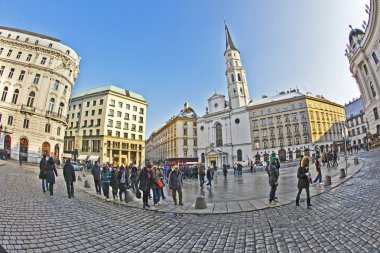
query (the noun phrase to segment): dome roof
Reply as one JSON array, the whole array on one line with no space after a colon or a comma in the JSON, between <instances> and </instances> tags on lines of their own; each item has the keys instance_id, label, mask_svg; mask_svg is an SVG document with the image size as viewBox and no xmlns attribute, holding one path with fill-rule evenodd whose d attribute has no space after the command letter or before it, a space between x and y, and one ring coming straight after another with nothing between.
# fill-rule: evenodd
<instances>
[{"instance_id":1,"label":"dome roof","mask_svg":"<svg viewBox=\"0 0 380 253\"><path fill-rule=\"evenodd\" d=\"M356 38L359 36L361 37L364 36L364 32L362 30L358 29L352 29L350 33L349 34L349 41L351 46L354 43L352 42L356 42L355 39Z\"/></svg>"}]
</instances>

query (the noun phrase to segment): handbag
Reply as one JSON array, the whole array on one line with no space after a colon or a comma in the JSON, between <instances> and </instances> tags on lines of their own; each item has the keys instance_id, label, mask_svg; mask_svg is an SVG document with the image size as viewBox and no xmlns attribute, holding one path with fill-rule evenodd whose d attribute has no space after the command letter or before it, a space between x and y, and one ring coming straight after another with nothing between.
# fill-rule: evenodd
<instances>
[{"instance_id":1,"label":"handbag","mask_svg":"<svg viewBox=\"0 0 380 253\"><path fill-rule=\"evenodd\" d=\"M140 190L137 189L135 194L137 199L141 199L141 194Z\"/></svg>"},{"instance_id":2,"label":"handbag","mask_svg":"<svg viewBox=\"0 0 380 253\"><path fill-rule=\"evenodd\" d=\"M160 189L162 189L164 186L163 182L160 180L157 182L157 187Z\"/></svg>"}]
</instances>

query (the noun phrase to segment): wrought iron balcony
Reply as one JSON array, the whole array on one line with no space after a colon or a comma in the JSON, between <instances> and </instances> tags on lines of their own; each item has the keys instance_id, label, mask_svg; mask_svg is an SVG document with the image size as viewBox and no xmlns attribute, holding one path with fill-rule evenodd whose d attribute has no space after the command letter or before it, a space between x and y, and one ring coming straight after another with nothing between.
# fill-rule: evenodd
<instances>
[{"instance_id":1,"label":"wrought iron balcony","mask_svg":"<svg viewBox=\"0 0 380 253\"><path fill-rule=\"evenodd\" d=\"M28 106L23 104L21 106L21 112L30 113L34 114L35 112L35 110L36 108L32 106Z\"/></svg>"},{"instance_id":2,"label":"wrought iron balcony","mask_svg":"<svg viewBox=\"0 0 380 253\"><path fill-rule=\"evenodd\" d=\"M50 118L57 121L67 124L67 118L64 116L55 112L47 111L46 112L46 117L49 118Z\"/></svg>"}]
</instances>

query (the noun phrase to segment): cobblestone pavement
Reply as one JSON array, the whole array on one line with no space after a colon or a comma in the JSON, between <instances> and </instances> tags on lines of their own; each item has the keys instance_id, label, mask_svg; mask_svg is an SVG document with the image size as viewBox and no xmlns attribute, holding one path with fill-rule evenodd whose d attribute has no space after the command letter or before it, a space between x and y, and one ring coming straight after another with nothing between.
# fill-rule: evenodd
<instances>
[{"instance_id":1,"label":"cobblestone pavement","mask_svg":"<svg viewBox=\"0 0 380 253\"><path fill-rule=\"evenodd\" d=\"M362 170L345 183L312 199L313 207L307 210L304 203L299 207L294 207L294 202L280 207L256 211L227 214L201 215L148 212L138 209L107 203L78 190L74 199L68 199L61 176L55 186L56 193L53 197L42 193L40 182L34 173L9 164L0 167L0 244L10 252L379 252L380 246L380 168L380 151L373 151L359 155L366 163Z\"/></svg>"}]
</instances>

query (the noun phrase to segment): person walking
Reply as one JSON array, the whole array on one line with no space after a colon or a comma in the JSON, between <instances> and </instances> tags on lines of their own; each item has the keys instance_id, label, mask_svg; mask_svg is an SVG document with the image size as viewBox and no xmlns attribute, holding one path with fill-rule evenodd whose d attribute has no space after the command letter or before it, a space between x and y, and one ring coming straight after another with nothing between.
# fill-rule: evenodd
<instances>
[{"instance_id":1,"label":"person walking","mask_svg":"<svg viewBox=\"0 0 380 253\"><path fill-rule=\"evenodd\" d=\"M332 164L333 168L335 165L337 168L338 164L338 161L337 163L338 157L337 152L334 152L333 157L333 166Z\"/></svg>"},{"instance_id":2,"label":"person walking","mask_svg":"<svg viewBox=\"0 0 380 253\"><path fill-rule=\"evenodd\" d=\"M119 193L120 203L122 200L122 195L124 192L124 199L127 204L126 189L127 191L127 183L128 175L124 166L121 166L117 175L119 184Z\"/></svg>"},{"instance_id":3,"label":"person walking","mask_svg":"<svg viewBox=\"0 0 380 253\"><path fill-rule=\"evenodd\" d=\"M22 154L23 153L19 152L19 165L22 166Z\"/></svg>"},{"instance_id":4,"label":"person walking","mask_svg":"<svg viewBox=\"0 0 380 253\"><path fill-rule=\"evenodd\" d=\"M206 175L207 177L207 184L205 184L211 188L212 186L212 182L214 173L212 168L210 167L207 171Z\"/></svg>"},{"instance_id":5,"label":"person walking","mask_svg":"<svg viewBox=\"0 0 380 253\"><path fill-rule=\"evenodd\" d=\"M47 167L46 155L44 154L41 160L39 166L40 168L39 179L43 180L42 181L42 188L44 193L49 190L48 187L48 183L46 179Z\"/></svg>"},{"instance_id":6,"label":"person walking","mask_svg":"<svg viewBox=\"0 0 380 253\"><path fill-rule=\"evenodd\" d=\"M95 187L97 194L101 195L101 182L100 177L101 171L98 160L96 161L94 166L91 169L91 173L93 176Z\"/></svg>"},{"instance_id":7,"label":"person walking","mask_svg":"<svg viewBox=\"0 0 380 253\"><path fill-rule=\"evenodd\" d=\"M223 167L223 172L224 178L227 178L228 170L227 171L227 167L225 164Z\"/></svg>"},{"instance_id":8,"label":"person walking","mask_svg":"<svg viewBox=\"0 0 380 253\"><path fill-rule=\"evenodd\" d=\"M278 166L277 164L275 155L272 155L270 158L270 163L267 167L266 171L269 177L270 192L269 197L269 204L275 204L275 202L276 196L275 196L278 183L279 173L279 171L277 167Z\"/></svg>"},{"instance_id":9,"label":"person walking","mask_svg":"<svg viewBox=\"0 0 380 253\"><path fill-rule=\"evenodd\" d=\"M205 172L205 168L204 166L200 166L199 169L199 174L200 186L203 190L203 186L205 182L205 178L206 174Z\"/></svg>"},{"instance_id":10,"label":"person walking","mask_svg":"<svg viewBox=\"0 0 380 253\"><path fill-rule=\"evenodd\" d=\"M118 179L118 174L117 167L113 167L111 172L111 176L110 185L112 188L112 194L114 200L117 196L118 192L118 184L119 186Z\"/></svg>"},{"instance_id":11,"label":"person walking","mask_svg":"<svg viewBox=\"0 0 380 253\"><path fill-rule=\"evenodd\" d=\"M172 197L175 205L177 205L177 201L176 194L178 191L179 201L178 205L183 205L182 196L182 189L183 185L182 174L178 171L178 167L177 165L173 167L173 171L169 174L169 189L173 190L172 191Z\"/></svg>"},{"instance_id":12,"label":"person walking","mask_svg":"<svg viewBox=\"0 0 380 253\"><path fill-rule=\"evenodd\" d=\"M74 168L71 162L71 161L70 157L66 162L63 169L63 173L66 184L68 196L70 198L74 197L74 182L76 182L76 177Z\"/></svg>"},{"instance_id":13,"label":"person walking","mask_svg":"<svg viewBox=\"0 0 380 253\"><path fill-rule=\"evenodd\" d=\"M314 184L315 183L319 180L319 184L322 184L322 180L321 165L320 158L317 158L316 162L315 163L316 170L318 175L316 177L314 180Z\"/></svg>"},{"instance_id":14,"label":"person walking","mask_svg":"<svg viewBox=\"0 0 380 253\"><path fill-rule=\"evenodd\" d=\"M163 185L163 187L160 188L161 197L163 200L166 199L166 198L164 194L164 186L165 186L164 173L162 168L158 168L158 176Z\"/></svg>"},{"instance_id":15,"label":"person walking","mask_svg":"<svg viewBox=\"0 0 380 253\"><path fill-rule=\"evenodd\" d=\"M311 201L309 189L310 181L309 182L310 177L309 168L309 157L306 155L302 158L300 166L301 165L298 169L297 173L298 183L298 193L296 199L296 206L299 206L300 196L302 189L306 189L307 199L307 207L308 207L312 206Z\"/></svg>"},{"instance_id":16,"label":"person walking","mask_svg":"<svg viewBox=\"0 0 380 253\"><path fill-rule=\"evenodd\" d=\"M139 189L143 192L143 208L150 207L150 206L148 203L151 185L151 180L152 174L150 170L151 169L151 165L149 163L147 166L142 169L138 178L137 181L136 185L139 185Z\"/></svg>"},{"instance_id":17,"label":"person walking","mask_svg":"<svg viewBox=\"0 0 380 253\"><path fill-rule=\"evenodd\" d=\"M160 182L158 170L156 166L154 166L152 170L151 185L151 186L153 193L153 202L156 207L159 203L160 202L161 190L160 186L158 184L159 180Z\"/></svg>"},{"instance_id":18,"label":"person walking","mask_svg":"<svg viewBox=\"0 0 380 253\"><path fill-rule=\"evenodd\" d=\"M138 181L138 170L136 166L132 163L131 164L129 167L130 167L131 175L130 179L131 179L132 190L135 192L137 191L138 187L137 188L138 184L137 185Z\"/></svg>"},{"instance_id":19,"label":"person walking","mask_svg":"<svg viewBox=\"0 0 380 253\"><path fill-rule=\"evenodd\" d=\"M55 183L55 177L58 177L58 175L55 163L53 157L50 157L48 161L47 160L46 173L46 179L49 184L49 191L51 196L53 196L53 187Z\"/></svg>"},{"instance_id":20,"label":"person walking","mask_svg":"<svg viewBox=\"0 0 380 253\"><path fill-rule=\"evenodd\" d=\"M101 175L100 175L103 192L106 201L109 201L109 189L111 177L112 176L110 171L108 167L108 165L104 165L101 172Z\"/></svg>"}]
</instances>

